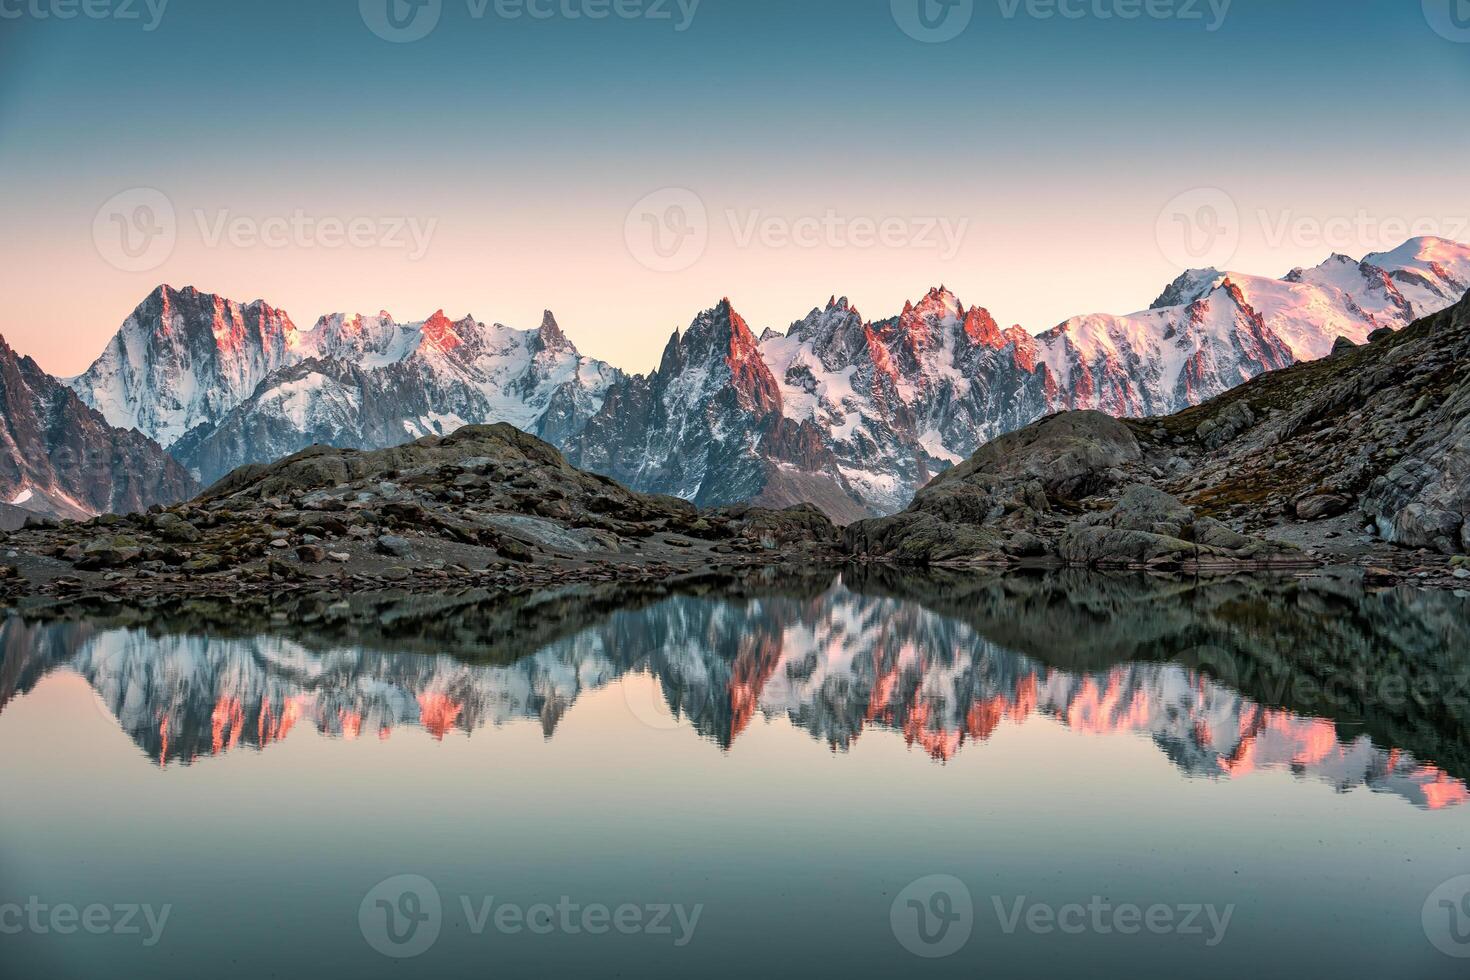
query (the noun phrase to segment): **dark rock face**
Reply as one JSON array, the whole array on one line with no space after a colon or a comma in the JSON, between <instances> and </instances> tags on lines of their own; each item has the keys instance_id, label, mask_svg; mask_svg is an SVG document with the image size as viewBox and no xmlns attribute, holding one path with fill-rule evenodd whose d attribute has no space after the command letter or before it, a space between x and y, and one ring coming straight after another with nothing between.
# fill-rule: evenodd
<instances>
[{"instance_id":1,"label":"dark rock face","mask_svg":"<svg viewBox=\"0 0 1470 980\"><path fill-rule=\"evenodd\" d=\"M198 488L191 478L160 446L138 432L111 428L99 413L85 406L75 393L47 374L30 358L18 357L0 337L0 489L0 497L34 511L64 517L83 518L104 512L127 513L184 499Z\"/></svg>"},{"instance_id":2,"label":"dark rock face","mask_svg":"<svg viewBox=\"0 0 1470 980\"><path fill-rule=\"evenodd\" d=\"M609 476L637 491L674 495L704 507L749 503L777 506L814 500L832 517L842 521L867 512L839 472L838 463L816 432L783 416L781 391L746 323L727 300L696 318L688 330L669 339L659 368L648 377L637 377L611 388L601 409L566 450L571 463Z\"/></svg>"},{"instance_id":3,"label":"dark rock face","mask_svg":"<svg viewBox=\"0 0 1470 980\"><path fill-rule=\"evenodd\" d=\"M1162 564L1266 560L1272 550L1195 513L1172 496L1147 485L1127 483L1142 472L1144 452L1130 425L1099 412L1074 412L1054 416L986 445L965 463L945 473L919 492L909 510L897 516L861 522L846 529L846 543L856 554L922 564L995 563L1043 559L1088 566L1146 566ZM1107 500L1117 500L1108 510L1090 512L1081 502L1100 507Z\"/></svg>"}]
</instances>

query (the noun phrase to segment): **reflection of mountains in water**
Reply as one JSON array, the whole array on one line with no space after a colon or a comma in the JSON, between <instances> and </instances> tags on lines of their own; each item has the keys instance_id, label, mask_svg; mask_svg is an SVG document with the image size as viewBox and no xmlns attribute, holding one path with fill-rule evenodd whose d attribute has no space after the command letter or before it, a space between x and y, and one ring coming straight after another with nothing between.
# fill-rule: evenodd
<instances>
[{"instance_id":1,"label":"reflection of mountains in water","mask_svg":"<svg viewBox=\"0 0 1470 980\"><path fill-rule=\"evenodd\" d=\"M1153 601L1114 587L1084 590L1078 580L977 585L974 577L924 585L931 598L922 603L901 597L911 585L873 580L821 589L660 598L645 606L602 614L510 663L486 666L450 656L378 652L361 644L309 643L262 633L223 638L66 622L28 624L13 618L1 626L0 703L53 669L70 669L84 677L144 751L164 765L280 740L298 725L343 738L388 737L397 726L420 726L437 738L521 719L538 719L548 737L577 697L636 671L657 677L670 711L721 746L732 746L756 715L783 719L836 748L847 748L869 727L892 731L937 760L950 759L968 743L985 741L1000 728L1043 716L1083 734L1130 732L1149 736L1185 774L1231 778L1259 769L1288 769L1344 791L1362 785L1435 809L1467 801L1466 783L1409 753L1439 746L1433 737L1403 749L1382 749L1363 733L1342 734L1334 721L1256 702L1193 668L1171 642L1218 643L1222 609L1237 621L1232 671L1255 673L1264 659L1245 642L1253 633L1241 594L1211 605L1146 586ZM1254 626L1292 638L1306 628L1269 619ZM1396 640L1378 616L1378 643ZM1139 662L1158 651L1180 662ZM1016 632L1003 647L993 637ZM1290 606L1301 615L1301 595Z\"/></svg>"}]
</instances>

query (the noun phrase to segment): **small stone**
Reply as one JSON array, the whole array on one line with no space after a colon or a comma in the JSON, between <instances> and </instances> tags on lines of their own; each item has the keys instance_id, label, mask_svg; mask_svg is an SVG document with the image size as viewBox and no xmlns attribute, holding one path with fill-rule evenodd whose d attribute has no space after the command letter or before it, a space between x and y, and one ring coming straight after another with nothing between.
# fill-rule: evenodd
<instances>
[{"instance_id":1,"label":"small stone","mask_svg":"<svg viewBox=\"0 0 1470 980\"><path fill-rule=\"evenodd\" d=\"M331 552L326 556L332 561L342 563L348 562L351 558L350 553L344 552Z\"/></svg>"},{"instance_id":2,"label":"small stone","mask_svg":"<svg viewBox=\"0 0 1470 980\"><path fill-rule=\"evenodd\" d=\"M405 538L394 535L383 535L378 537L376 545L379 552L395 557L406 558L412 556L412 544Z\"/></svg>"},{"instance_id":3,"label":"small stone","mask_svg":"<svg viewBox=\"0 0 1470 980\"><path fill-rule=\"evenodd\" d=\"M1381 567L1368 567L1364 573L1364 583L1370 585L1392 585L1398 582L1398 575L1392 571Z\"/></svg>"}]
</instances>

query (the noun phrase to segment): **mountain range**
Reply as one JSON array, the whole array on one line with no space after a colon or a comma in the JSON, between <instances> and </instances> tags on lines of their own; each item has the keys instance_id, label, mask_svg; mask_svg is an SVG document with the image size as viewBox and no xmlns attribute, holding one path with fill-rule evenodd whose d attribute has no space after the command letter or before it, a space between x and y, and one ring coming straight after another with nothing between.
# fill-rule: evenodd
<instances>
[{"instance_id":1,"label":"mountain range","mask_svg":"<svg viewBox=\"0 0 1470 980\"><path fill-rule=\"evenodd\" d=\"M1119 416L1159 416L1202 402L1262 373L1327 355L1340 337L1355 342L1442 310L1470 291L1470 246L1423 237L1359 260L1336 254L1318 266L1272 279L1210 269L1190 270L1168 285L1149 309L1128 316L1082 315L1035 336L1018 326L1003 329L985 308L967 305L941 285L888 319L871 320L836 296L784 330L755 332L727 298L672 335L657 370L638 376L580 354L548 312L537 330L519 330L436 313L423 321L399 322L387 313L325 316L307 331L264 301L245 305L191 288L158 287L131 315L88 371L63 383L115 428L135 431L160 445L200 482L208 485L241 464L269 461L315 444L374 449L476 423L506 421L563 449L571 462L642 491L679 496L701 505L814 503L842 523L902 509L918 488L995 437L1057 410L1094 408ZM124 493L84 498L83 510L154 502ZM21 473L0 489L13 499L46 483ZM137 486L137 474L118 472L119 485Z\"/></svg>"}]
</instances>

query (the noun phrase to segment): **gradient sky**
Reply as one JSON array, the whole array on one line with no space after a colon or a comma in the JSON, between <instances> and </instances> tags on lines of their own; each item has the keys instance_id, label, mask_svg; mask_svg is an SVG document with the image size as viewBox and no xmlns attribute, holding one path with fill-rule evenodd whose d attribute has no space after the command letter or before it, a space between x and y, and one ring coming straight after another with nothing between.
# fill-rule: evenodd
<instances>
[{"instance_id":1,"label":"gradient sky","mask_svg":"<svg viewBox=\"0 0 1470 980\"><path fill-rule=\"evenodd\" d=\"M686 31L675 0L670 19L514 19L471 16L466 0L446 0L437 29L414 43L389 43L368 30L356 0L170 0L155 30L143 0L132 3L141 20L37 18L55 0L0 0L0 38L0 333L58 375L82 371L134 306L159 282L272 302L306 328L324 312L388 310L403 321L438 310L530 328L548 306L583 351L638 371L651 367L670 332L726 294L755 327L784 327L833 293L847 294L871 317L887 316L940 281L1005 322L1040 331L1074 314L1142 309L1180 270L1155 228L1175 195L1201 187L1222 187L1242 215L1231 267L1275 276L1339 250L1356 255L1398 243L1406 226L1470 240L1465 173L1470 146L1470 32L1436 31L1418 1L1235 0L1217 31L1206 0L1202 20L1098 18L1128 0L1072 0L1083 18L1005 16L1011 0L977 0L969 28L948 43L922 44L900 30L887 0L702 0ZM309 235L280 247L208 238L221 216L257 222L300 212L315 219L433 222L425 254L385 244L332 247ZM111 265L93 230L103 203L138 186L160 190L176 213L177 244L157 268L129 272ZM708 247L676 272L648 269L625 232L631 208L666 187L692 190L707 213ZM841 233L812 247L740 237L752 218L783 226L831 213L842 220L897 221L903 235L869 247ZM953 254L916 235L935 219L967 230ZM538 0L556 11L588 0Z\"/></svg>"}]
</instances>

